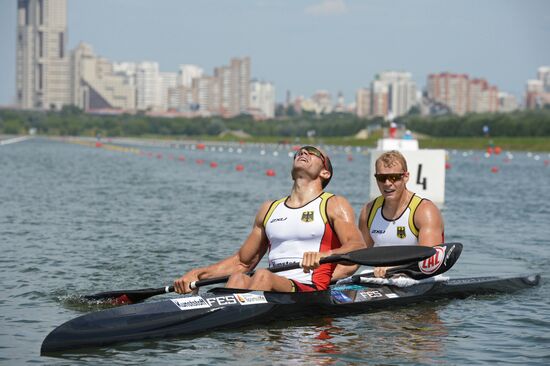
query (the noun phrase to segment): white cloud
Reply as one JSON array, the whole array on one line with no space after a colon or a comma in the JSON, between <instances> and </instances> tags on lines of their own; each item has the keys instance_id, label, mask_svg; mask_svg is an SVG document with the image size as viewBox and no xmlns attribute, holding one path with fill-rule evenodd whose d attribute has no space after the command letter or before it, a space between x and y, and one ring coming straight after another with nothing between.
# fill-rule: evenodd
<instances>
[{"instance_id":1,"label":"white cloud","mask_svg":"<svg viewBox=\"0 0 550 366\"><path fill-rule=\"evenodd\" d=\"M348 8L344 0L321 0L323 2L309 6L305 9L305 13L316 16L325 16L345 14L348 12Z\"/></svg>"}]
</instances>

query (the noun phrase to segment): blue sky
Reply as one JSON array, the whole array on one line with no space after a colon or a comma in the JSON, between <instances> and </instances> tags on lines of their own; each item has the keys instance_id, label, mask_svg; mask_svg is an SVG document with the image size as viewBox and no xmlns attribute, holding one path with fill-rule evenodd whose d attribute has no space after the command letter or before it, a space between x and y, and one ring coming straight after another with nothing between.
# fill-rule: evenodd
<instances>
[{"instance_id":1,"label":"blue sky","mask_svg":"<svg viewBox=\"0 0 550 366\"><path fill-rule=\"evenodd\" d=\"M293 97L299 95L309 96L319 89L327 89L334 95L341 90L347 102L351 102L357 89L368 85L376 73L386 70L411 71L419 87L424 89L428 73L450 71L485 78L500 89L522 96L526 79L535 77L537 67L550 64L550 0L255 0L68 0L68 36L70 50L81 40L91 44L97 54L114 61L158 61L162 71L177 71L178 64L189 63L200 65L210 75L214 67L227 64L233 56L251 56L253 77L275 83L278 101L283 101L286 90L290 90ZM13 102L15 93L16 0L0 0L0 106Z\"/></svg>"}]
</instances>

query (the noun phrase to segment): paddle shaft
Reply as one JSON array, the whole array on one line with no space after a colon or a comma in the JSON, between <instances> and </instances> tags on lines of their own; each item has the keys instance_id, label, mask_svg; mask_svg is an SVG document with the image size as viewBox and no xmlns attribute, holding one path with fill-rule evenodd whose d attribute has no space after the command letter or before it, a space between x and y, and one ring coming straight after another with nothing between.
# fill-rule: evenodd
<instances>
[{"instance_id":1,"label":"paddle shaft","mask_svg":"<svg viewBox=\"0 0 550 366\"><path fill-rule=\"evenodd\" d=\"M363 265L376 266L386 265L384 266L398 265L420 260L427 258L435 254L435 250L432 248L413 246L396 246L392 247L387 247L367 248L354 251L344 254L337 254L325 257L320 260L320 264L342 262L346 262ZM89 300L116 299L116 302L122 303L137 302L153 296L174 291L173 285L160 288L152 288L137 290L129 290L105 292L83 297ZM191 283L189 288L194 289L203 286L227 282L229 276L210 278L197 281ZM301 263L291 263L291 264L273 267L268 269L274 273L301 268ZM254 272L248 272L247 275L252 275Z\"/></svg>"}]
</instances>

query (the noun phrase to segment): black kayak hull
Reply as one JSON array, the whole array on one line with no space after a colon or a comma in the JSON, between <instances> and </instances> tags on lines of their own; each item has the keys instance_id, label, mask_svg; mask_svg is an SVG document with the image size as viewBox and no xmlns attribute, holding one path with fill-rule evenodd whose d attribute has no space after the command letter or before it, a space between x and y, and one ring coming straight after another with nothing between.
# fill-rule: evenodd
<instances>
[{"instance_id":1,"label":"black kayak hull","mask_svg":"<svg viewBox=\"0 0 550 366\"><path fill-rule=\"evenodd\" d=\"M335 285L330 290L307 293L281 293L256 291L248 292L226 289L215 289L200 296L193 296L125 306L99 311L81 316L64 323L52 331L44 340L41 349L42 355L68 352L89 347L100 347L125 342L196 334L216 329L231 328L252 324L264 324L274 319L292 319L297 316L342 315L366 311L380 307L389 308L406 304L446 298L465 298L469 296L498 293L507 293L538 285L540 281L540 274L522 276L498 277L485 277L453 279L443 282L429 282L402 288L385 285L359 284Z\"/></svg>"}]
</instances>

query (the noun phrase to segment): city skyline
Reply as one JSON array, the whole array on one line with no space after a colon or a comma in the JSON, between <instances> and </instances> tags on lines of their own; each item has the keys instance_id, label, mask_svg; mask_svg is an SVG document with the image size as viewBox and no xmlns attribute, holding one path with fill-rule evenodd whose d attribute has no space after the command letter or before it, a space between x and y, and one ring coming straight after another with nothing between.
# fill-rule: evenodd
<instances>
[{"instance_id":1,"label":"city skyline","mask_svg":"<svg viewBox=\"0 0 550 366\"><path fill-rule=\"evenodd\" d=\"M161 6L152 1L143 1L128 8L128 2L119 0L87 2L68 0L68 48L73 50L80 41L92 44L99 55L120 62L154 61L159 63L161 72L176 71L179 64L195 64L209 71L234 56L250 56L254 61L251 76L275 83L278 102L284 101L288 89L294 97L301 95L308 97L320 89L328 90L334 97L341 91L347 103L353 101L357 90L368 85L377 74L386 70L410 71L419 89L425 90L427 75L446 71L462 73L486 79L501 90L512 93L522 100L526 81L535 77L537 68L550 60L550 49L544 46L550 38L550 3L541 1L522 2L518 1L501 2L495 1L448 3L442 4L436 1L398 1L394 2L335 0L290 2L286 1L223 2L207 1L201 3L164 1ZM0 6L1 45L0 68L2 82L0 88L0 105L13 104L15 95L15 18L17 2L3 1ZM101 19L101 27L97 27L97 19ZM147 22L155 26L144 27Z\"/></svg>"}]
</instances>

